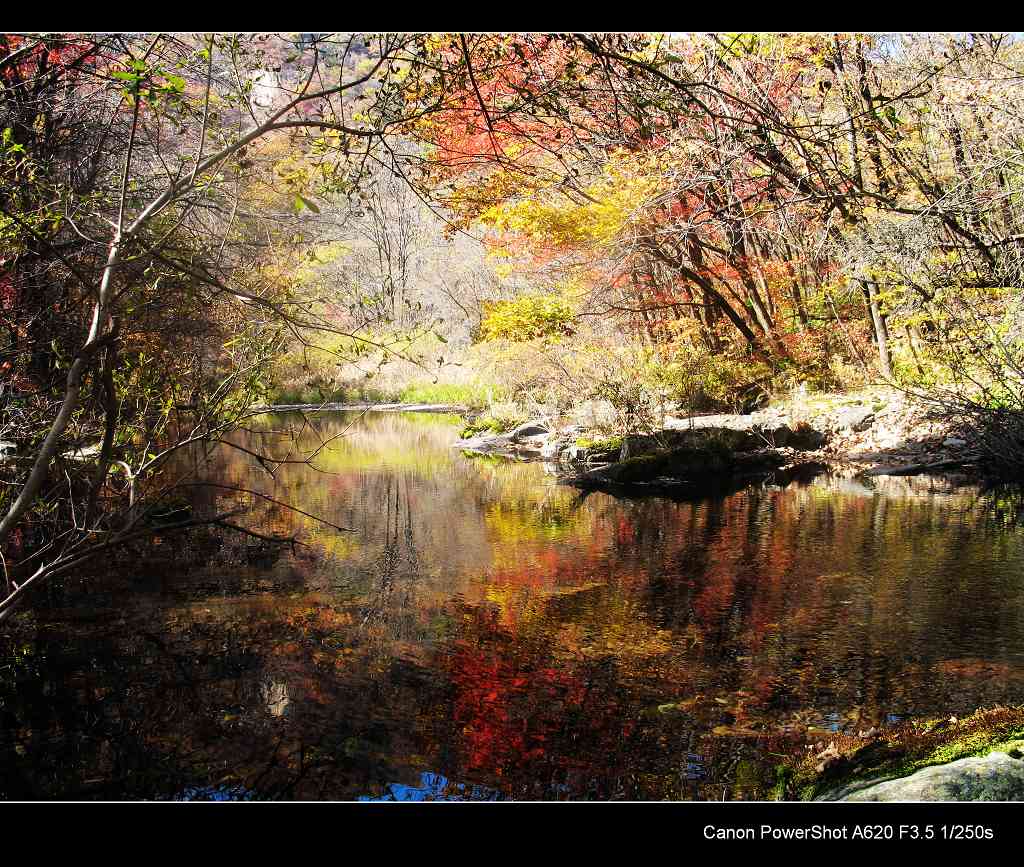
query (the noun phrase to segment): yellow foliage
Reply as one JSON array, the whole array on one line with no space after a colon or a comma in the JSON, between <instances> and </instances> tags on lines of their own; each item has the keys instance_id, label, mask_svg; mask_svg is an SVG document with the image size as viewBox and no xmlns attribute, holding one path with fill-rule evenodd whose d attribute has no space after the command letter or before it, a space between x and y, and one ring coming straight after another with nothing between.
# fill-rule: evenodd
<instances>
[{"instance_id":1,"label":"yellow foliage","mask_svg":"<svg viewBox=\"0 0 1024 867\"><path fill-rule=\"evenodd\" d=\"M611 155L600 176L579 194L535 190L533 194L490 207L480 216L483 223L500 231L511 233L558 247L597 247L616 242L626 227L644 211L659 190L661 178L649 159L623 151L617 151Z\"/></svg>"},{"instance_id":2,"label":"yellow foliage","mask_svg":"<svg viewBox=\"0 0 1024 867\"><path fill-rule=\"evenodd\" d=\"M486 340L504 339L515 342L558 335L572 334L573 308L566 300L555 295L530 295L522 296L515 300L495 302L487 306L486 314L481 325L481 339Z\"/></svg>"}]
</instances>

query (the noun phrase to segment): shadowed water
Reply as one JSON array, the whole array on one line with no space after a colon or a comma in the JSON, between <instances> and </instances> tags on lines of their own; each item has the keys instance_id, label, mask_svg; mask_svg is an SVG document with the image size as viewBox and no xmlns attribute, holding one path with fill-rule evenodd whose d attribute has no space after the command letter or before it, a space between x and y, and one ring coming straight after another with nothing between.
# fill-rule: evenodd
<instances>
[{"instance_id":1,"label":"shadowed water","mask_svg":"<svg viewBox=\"0 0 1024 867\"><path fill-rule=\"evenodd\" d=\"M869 483L823 477L782 487L767 484L690 501L615 498L560 486L542 465L466 457L450 447L459 430L454 419L434 414L324 414L294 438L283 433L296 417L267 417L265 430L238 436L238 443L291 458L345 430L308 465L282 463L271 476L251 455L230 448L188 458L173 473L267 494L309 515L224 487L196 489L197 514L247 502L252 510L239 521L265 535L296 535L301 545L281 547L218 530L158 539L89 575L52 586L0 633L0 796L7 798L326 799L644 799L769 797L779 757L840 731L855 732L914 716L964 714L986 704L1024 701L1024 531L1019 527L1020 493L954 489L939 480L878 478Z\"/></svg>"}]
</instances>

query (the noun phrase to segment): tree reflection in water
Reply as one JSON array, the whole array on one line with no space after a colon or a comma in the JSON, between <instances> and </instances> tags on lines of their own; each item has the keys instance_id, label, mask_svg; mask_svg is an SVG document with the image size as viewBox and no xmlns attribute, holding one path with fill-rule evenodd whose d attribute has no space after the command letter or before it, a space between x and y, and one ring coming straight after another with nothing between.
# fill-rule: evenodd
<instances>
[{"instance_id":1,"label":"tree reflection in water","mask_svg":"<svg viewBox=\"0 0 1024 867\"><path fill-rule=\"evenodd\" d=\"M320 469L284 464L271 476L236 449L218 452L187 467L223 484L258 490L354 531L348 534L252 496L251 527L275 534L298 534L305 545L283 551L218 533L162 540L111 565L109 573L56 583L0 634L0 795L7 798L468 798L567 799L764 798L771 789L776 758L838 730L853 732L910 715L960 714L995 702L1020 702L1024 688L1024 566L1019 490L956 490L937 479L818 479L677 501L586 496L555 484L540 465L467 459L449 446L456 430L450 418L375 413L320 455ZM198 493L197 510L247 496L211 488ZM324 416L319 436L327 437L351 422Z\"/></svg>"}]
</instances>

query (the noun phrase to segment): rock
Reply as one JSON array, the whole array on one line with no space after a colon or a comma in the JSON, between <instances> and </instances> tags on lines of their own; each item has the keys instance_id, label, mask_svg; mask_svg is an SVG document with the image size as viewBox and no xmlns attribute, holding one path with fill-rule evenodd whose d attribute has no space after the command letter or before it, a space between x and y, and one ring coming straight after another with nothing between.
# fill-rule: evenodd
<instances>
[{"instance_id":1,"label":"rock","mask_svg":"<svg viewBox=\"0 0 1024 867\"><path fill-rule=\"evenodd\" d=\"M581 448L573 441L563 442L559 450L557 456L558 461L563 464L570 464L581 463Z\"/></svg>"},{"instance_id":2,"label":"rock","mask_svg":"<svg viewBox=\"0 0 1024 867\"><path fill-rule=\"evenodd\" d=\"M795 430L791 431L784 445L802 451L813 451L821 448L828 442L825 434L806 424L798 424Z\"/></svg>"},{"instance_id":3,"label":"rock","mask_svg":"<svg viewBox=\"0 0 1024 867\"><path fill-rule=\"evenodd\" d=\"M633 435L624 437L620 460L650 455L660 454L673 449L690 448L735 451L747 451L763 448L766 444L764 436L759 432L753 432L750 428L736 427L722 427L701 424L691 429L685 428L668 428L655 434L645 435Z\"/></svg>"},{"instance_id":4,"label":"rock","mask_svg":"<svg viewBox=\"0 0 1024 867\"><path fill-rule=\"evenodd\" d=\"M728 457L720 452L713 452L707 449L681 448L663 454L638 456L585 473L575 478L572 483L582 487L599 487L605 485L625 485L649 483L655 480L700 478L722 473L728 466Z\"/></svg>"},{"instance_id":5,"label":"rock","mask_svg":"<svg viewBox=\"0 0 1024 867\"><path fill-rule=\"evenodd\" d=\"M766 411L753 414L723 414L685 418L666 418L665 423L666 430L655 436L663 439L673 433L691 436L690 442L700 442L699 436L724 438L729 447L738 451L746 451L770 447L791 447L801 450L816 450L826 443L826 436L805 423L797 424L795 431L780 413ZM644 451L630 449L630 455Z\"/></svg>"},{"instance_id":6,"label":"rock","mask_svg":"<svg viewBox=\"0 0 1024 867\"><path fill-rule=\"evenodd\" d=\"M549 437L543 443L540 450L540 455L543 461L556 461L560 452L566 445L565 440L557 437Z\"/></svg>"},{"instance_id":7,"label":"rock","mask_svg":"<svg viewBox=\"0 0 1024 867\"><path fill-rule=\"evenodd\" d=\"M759 420L752 414L717 414L712 415L683 417L665 417L664 424L666 430L687 430L705 428L723 428L733 430L742 430L749 431Z\"/></svg>"},{"instance_id":8,"label":"rock","mask_svg":"<svg viewBox=\"0 0 1024 867\"><path fill-rule=\"evenodd\" d=\"M874 419L874 412L870 407L862 406L851 406L838 409L831 415L831 424L835 430L849 430L855 432L863 431L870 427Z\"/></svg>"},{"instance_id":9,"label":"rock","mask_svg":"<svg viewBox=\"0 0 1024 867\"><path fill-rule=\"evenodd\" d=\"M993 752L987 756L966 758L945 764L924 768L904 778L881 781L861 781L830 792L816 799L820 801L1024 801L1024 761L1003 752Z\"/></svg>"},{"instance_id":10,"label":"rock","mask_svg":"<svg viewBox=\"0 0 1024 867\"><path fill-rule=\"evenodd\" d=\"M734 454L731 458L731 472L736 476L755 476L768 473L787 465L792 455L787 453L787 449L767 448L755 451Z\"/></svg>"},{"instance_id":11,"label":"rock","mask_svg":"<svg viewBox=\"0 0 1024 867\"><path fill-rule=\"evenodd\" d=\"M568 465L588 465L610 463L620 460L624 438L615 436L595 439L574 436L578 431L560 432L557 438L558 446L556 454L558 462Z\"/></svg>"},{"instance_id":12,"label":"rock","mask_svg":"<svg viewBox=\"0 0 1024 867\"><path fill-rule=\"evenodd\" d=\"M786 464L787 458L780 450L770 449L741 453L732 453L720 447L683 446L663 453L638 456L595 469L566 480L570 484L585 489L612 487L651 486L665 487L727 480L769 472Z\"/></svg>"},{"instance_id":13,"label":"rock","mask_svg":"<svg viewBox=\"0 0 1024 867\"><path fill-rule=\"evenodd\" d=\"M967 445L967 441L963 439L955 437L947 437L942 444L945 447L951 447L960 448Z\"/></svg>"},{"instance_id":14,"label":"rock","mask_svg":"<svg viewBox=\"0 0 1024 867\"><path fill-rule=\"evenodd\" d=\"M588 464L617 462L620 458L622 451L622 443L613 441L609 443L598 443L592 446L586 447L575 446L575 461Z\"/></svg>"},{"instance_id":15,"label":"rock","mask_svg":"<svg viewBox=\"0 0 1024 867\"><path fill-rule=\"evenodd\" d=\"M533 435L514 436L514 432L495 435L489 434L456 441L453 446L464 452L481 455L497 455L528 460L539 459L550 459L558 445L557 439L546 432Z\"/></svg>"},{"instance_id":16,"label":"rock","mask_svg":"<svg viewBox=\"0 0 1024 867\"><path fill-rule=\"evenodd\" d=\"M98 442L92 444L80 447L73 450L62 455L65 459L78 462L88 462L98 457L102 449L102 444Z\"/></svg>"},{"instance_id":17,"label":"rock","mask_svg":"<svg viewBox=\"0 0 1024 867\"><path fill-rule=\"evenodd\" d=\"M540 421L527 421L509 432L509 435L514 442L526 437L532 437L542 435L549 433L549 429L547 425Z\"/></svg>"},{"instance_id":18,"label":"rock","mask_svg":"<svg viewBox=\"0 0 1024 867\"><path fill-rule=\"evenodd\" d=\"M525 437L518 441L512 443L511 450L520 457L532 459L541 458L543 449L546 444L546 438L543 434L539 436Z\"/></svg>"},{"instance_id":19,"label":"rock","mask_svg":"<svg viewBox=\"0 0 1024 867\"><path fill-rule=\"evenodd\" d=\"M512 438L507 435L494 435L492 436L480 436L458 441L452 445L464 451L486 454L505 453L510 451L512 444Z\"/></svg>"},{"instance_id":20,"label":"rock","mask_svg":"<svg viewBox=\"0 0 1024 867\"><path fill-rule=\"evenodd\" d=\"M669 448L682 445L686 437L686 432L667 429L659 435L643 435L637 434L625 436L622 441L619 459L624 460L662 452Z\"/></svg>"}]
</instances>

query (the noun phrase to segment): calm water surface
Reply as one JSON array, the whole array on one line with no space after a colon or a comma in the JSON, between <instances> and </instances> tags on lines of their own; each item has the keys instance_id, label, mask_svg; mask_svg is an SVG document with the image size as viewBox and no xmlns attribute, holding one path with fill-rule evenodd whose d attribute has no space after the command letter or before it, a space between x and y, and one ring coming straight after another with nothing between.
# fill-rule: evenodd
<instances>
[{"instance_id":1,"label":"calm water surface","mask_svg":"<svg viewBox=\"0 0 1024 867\"><path fill-rule=\"evenodd\" d=\"M1019 527L1020 493L953 489L938 479L876 479L874 485L828 477L677 502L662 498L620 499L559 486L543 465L467 457L449 446L457 434L455 419L431 414L320 415L293 440L283 432L296 417L267 417L265 429L237 439L285 458L345 431L319 452L315 468L285 463L271 476L244 452L229 449L191 458L173 472L225 486L196 490L196 510L210 512L246 502L253 509L238 521L266 535L296 534L303 544L282 549L221 531L164 539L37 596L37 604L0 629L0 796L5 798L428 799L705 799L768 797L779 756L838 731L854 732L915 716L966 713L982 705L1024 701L1024 531ZM228 486L258 491L298 507L296 512Z\"/></svg>"}]
</instances>

